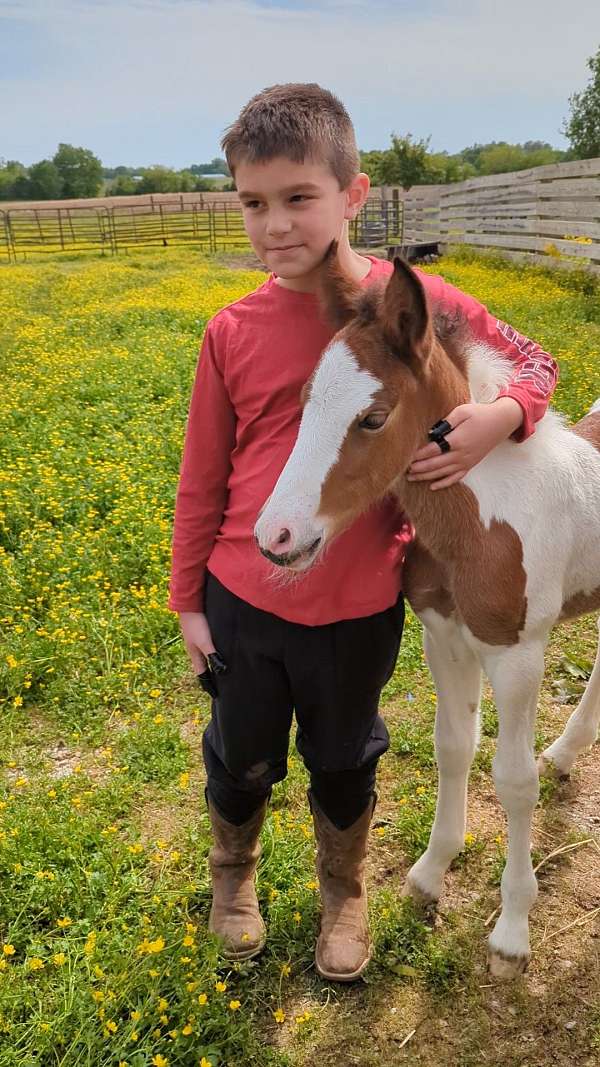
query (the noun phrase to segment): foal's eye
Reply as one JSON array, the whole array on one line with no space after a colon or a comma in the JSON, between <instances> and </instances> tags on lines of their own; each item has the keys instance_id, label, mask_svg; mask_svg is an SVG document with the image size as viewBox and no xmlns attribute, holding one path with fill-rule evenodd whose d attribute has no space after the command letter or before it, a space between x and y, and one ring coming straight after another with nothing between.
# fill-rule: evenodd
<instances>
[{"instance_id":1,"label":"foal's eye","mask_svg":"<svg viewBox=\"0 0 600 1067\"><path fill-rule=\"evenodd\" d=\"M372 412L358 422L359 428L367 430L377 430L383 427L388 417L388 412Z\"/></svg>"}]
</instances>

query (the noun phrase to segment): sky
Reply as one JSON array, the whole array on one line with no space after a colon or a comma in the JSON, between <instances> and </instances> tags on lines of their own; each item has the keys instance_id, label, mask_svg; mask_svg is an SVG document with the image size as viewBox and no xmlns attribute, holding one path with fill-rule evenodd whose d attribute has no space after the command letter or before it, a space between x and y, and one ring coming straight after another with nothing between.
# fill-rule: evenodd
<instances>
[{"instance_id":1,"label":"sky","mask_svg":"<svg viewBox=\"0 0 600 1067\"><path fill-rule=\"evenodd\" d=\"M568 95L585 87L590 76L586 61L600 45L600 9L596 0L367 0L68 0L0 0L0 158L20 160L26 165L53 155L60 141L89 148L108 166L162 164L179 168L221 155L220 136L250 97L269 84L314 80L342 98L354 122L360 149L388 148L392 132L431 138L431 150L453 152L476 142L542 140L566 148L560 128L568 112Z\"/></svg>"}]
</instances>

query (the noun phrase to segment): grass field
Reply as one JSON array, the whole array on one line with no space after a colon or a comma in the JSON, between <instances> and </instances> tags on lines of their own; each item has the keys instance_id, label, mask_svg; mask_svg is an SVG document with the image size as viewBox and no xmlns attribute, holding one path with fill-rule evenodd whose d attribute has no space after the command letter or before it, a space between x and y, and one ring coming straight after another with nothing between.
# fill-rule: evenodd
<instances>
[{"instance_id":1,"label":"grass field","mask_svg":"<svg viewBox=\"0 0 600 1067\"><path fill-rule=\"evenodd\" d=\"M435 702L415 619L409 621L397 669L383 696L393 745L381 764L380 795L372 836L369 881L376 954L364 981L349 989L325 985L311 969L318 911L313 842L301 762L292 753L289 778L276 789L264 836L258 891L269 928L268 948L259 961L224 969L206 930L209 896L206 860L209 841L199 740L210 710L187 665L175 618L165 609L172 510L186 413L199 340L208 317L265 277L189 251L164 251L116 261L85 259L0 268L0 349L4 376L0 414L0 710L4 727L0 760L0 1067L339 1067L421 1066L590 1067L600 1061L600 844L600 753L597 747L581 758L570 783L557 789L545 782L535 820L534 844L541 894L532 918L533 959L528 975L509 985L493 984L485 973L485 938L496 906L505 845L504 821L489 775L496 721L489 695L485 699L481 747L473 769L469 829L464 850L450 873L440 916L432 930L398 896L404 872L425 845L434 809L436 778L431 739ZM553 352L563 372L555 403L571 417L581 416L600 394L600 311L591 282L464 256L444 259L435 269ZM594 619L557 629L550 649L538 728L539 747L558 735L584 683L596 647Z\"/></svg>"}]
</instances>

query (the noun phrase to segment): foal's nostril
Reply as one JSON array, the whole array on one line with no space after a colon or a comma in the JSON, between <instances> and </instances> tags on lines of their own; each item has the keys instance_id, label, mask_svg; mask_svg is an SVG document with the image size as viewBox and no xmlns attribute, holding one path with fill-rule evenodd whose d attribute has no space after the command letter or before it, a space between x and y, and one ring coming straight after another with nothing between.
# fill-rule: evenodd
<instances>
[{"instance_id":1,"label":"foal's nostril","mask_svg":"<svg viewBox=\"0 0 600 1067\"><path fill-rule=\"evenodd\" d=\"M289 529L282 529L279 536L277 540L277 545L284 545L288 543L291 539L291 535Z\"/></svg>"}]
</instances>

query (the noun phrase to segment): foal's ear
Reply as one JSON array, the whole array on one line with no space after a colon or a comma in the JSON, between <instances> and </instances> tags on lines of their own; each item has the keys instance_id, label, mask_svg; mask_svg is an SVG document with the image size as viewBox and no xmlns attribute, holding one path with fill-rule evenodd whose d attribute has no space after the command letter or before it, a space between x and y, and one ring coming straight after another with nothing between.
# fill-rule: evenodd
<instances>
[{"instance_id":1,"label":"foal's ear","mask_svg":"<svg viewBox=\"0 0 600 1067\"><path fill-rule=\"evenodd\" d=\"M361 294L361 290L359 286L346 276L340 268L337 254L338 244L334 239L329 246L321 263L319 283L319 297L326 318L336 331L341 329L349 320L355 316L358 299Z\"/></svg>"},{"instance_id":2,"label":"foal's ear","mask_svg":"<svg viewBox=\"0 0 600 1067\"><path fill-rule=\"evenodd\" d=\"M386 339L402 358L409 359L417 358L425 361L430 351L433 335L427 303L424 289L417 275L406 262L398 257L394 258L394 272L385 289L383 301L383 323Z\"/></svg>"}]
</instances>

